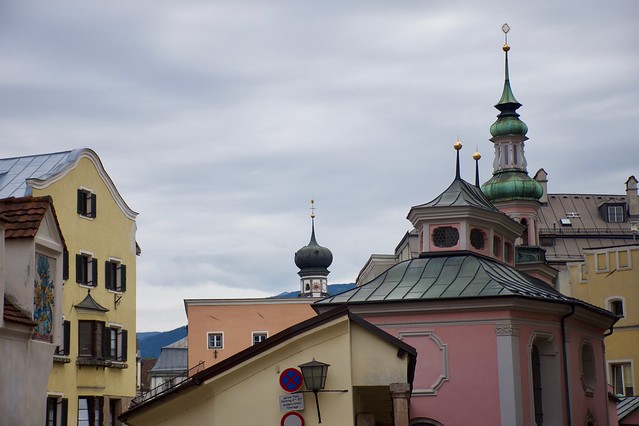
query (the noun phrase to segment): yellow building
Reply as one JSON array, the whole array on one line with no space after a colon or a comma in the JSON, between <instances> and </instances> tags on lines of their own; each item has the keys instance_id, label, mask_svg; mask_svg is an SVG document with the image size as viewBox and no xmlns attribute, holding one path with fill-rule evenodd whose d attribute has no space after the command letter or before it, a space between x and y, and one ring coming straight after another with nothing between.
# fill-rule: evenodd
<instances>
[{"instance_id":1,"label":"yellow building","mask_svg":"<svg viewBox=\"0 0 639 426\"><path fill-rule=\"evenodd\" d=\"M337 308L299 323L200 372L174 387L149 399L140 402L121 415L121 419L131 426L208 425L314 425L323 424L337 426L409 426L408 407L415 366L416 352L413 347L383 331L344 308ZM306 390L314 388L312 380L304 373L306 367L326 366L323 383L318 383L316 395Z\"/></svg>"},{"instance_id":2,"label":"yellow building","mask_svg":"<svg viewBox=\"0 0 639 426\"><path fill-rule=\"evenodd\" d=\"M137 214L123 200L95 152L89 149L77 149L72 151L5 159L0 159L0 198L29 195L52 197L67 247L62 298L63 339L55 354L48 385L47 424L59 425L64 424L74 425L117 424L116 416L127 407L136 390L135 350L136 346L136 255L140 253L135 240Z\"/></svg>"},{"instance_id":3,"label":"yellow building","mask_svg":"<svg viewBox=\"0 0 639 426\"><path fill-rule=\"evenodd\" d=\"M614 327L614 332L605 339L608 380L617 395L631 396L636 394L636 387L635 383L639 383L639 302L639 292L636 287L639 280L639 244L622 247L587 249L583 250L584 262L568 263L570 286L572 296L611 311L621 317Z\"/></svg>"}]
</instances>

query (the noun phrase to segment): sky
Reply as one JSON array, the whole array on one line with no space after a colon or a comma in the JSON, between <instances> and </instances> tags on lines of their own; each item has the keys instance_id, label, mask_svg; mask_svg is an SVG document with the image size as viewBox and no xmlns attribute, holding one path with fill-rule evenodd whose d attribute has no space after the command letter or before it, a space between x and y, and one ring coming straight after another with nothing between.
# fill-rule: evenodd
<instances>
[{"instance_id":1,"label":"sky","mask_svg":"<svg viewBox=\"0 0 639 426\"><path fill-rule=\"evenodd\" d=\"M341 1L157 0L93 2L0 1L0 157L30 155L86 147L95 150L127 204L138 213L137 314L138 331L166 331L187 323L182 299L264 297L300 288L293 253L310 241L310 199L315 199L317 241L334 253L329 283L352 283L372 253L391 253L411 224L405 219L410 207L430 201L448 186L454 176L454 141L462 141L462 178L474 181L473 151L479 150L482 182L491 176L493 149L488 128L495 120L504 77L502 24L507 21L511 86L522 107L518 111L529 128L526 154L530 176L543 167L549 176L548 192L624 194L626 178L639 172L639 1L513 1Z\"/></svg>"}]
</instances>

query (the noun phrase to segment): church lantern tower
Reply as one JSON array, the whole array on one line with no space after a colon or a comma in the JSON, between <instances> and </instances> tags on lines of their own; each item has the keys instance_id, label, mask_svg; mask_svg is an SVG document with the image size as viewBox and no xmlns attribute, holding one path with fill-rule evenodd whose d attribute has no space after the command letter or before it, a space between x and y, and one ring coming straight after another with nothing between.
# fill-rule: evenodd
<instances>
[{"instance_id":1,"label":"church lantern tower","mask_svg":"<svg viewBox=\"0 0 639 426\"><path fill-rule=\"evenodd\" d=\"M524 226L524 231L516 243L521 246L538 246L538 231L540 200L543 195L543 189L540 184L528 175L524 149L527 138L528 127L519 117L517 110L522 106L516 99L512 91L509 76L509 61L508 54L510 47L507 42L507 35L510 29L508 25L504 23L502 30L505 36L505 42L502 48L505 54L505 80L501 98L495 107L500 112L497 116L497 120L490 126L491 137L490 141L494 144L495 155L493 165L493 175L481 188L488 199L500 210L505 213Z\"/></svg>"},{"instance_id":2,"label":"church lantern tower","mask_svg":"<svg viewBox=\"0 0 639 426\"><path fill-rule=\"evenodd\" d=\"M295 254L295 263L301 270L297 273L300 277L300 297L324 297L328 296L328 282L327 278L330 272L327 268L332 264L333 257L331 251L327 248L319 245L316 240L314 225L315 213L314 200L311 200L311 210L312 230L309 244L299 249Z\"/></svg>"}]
</instances>

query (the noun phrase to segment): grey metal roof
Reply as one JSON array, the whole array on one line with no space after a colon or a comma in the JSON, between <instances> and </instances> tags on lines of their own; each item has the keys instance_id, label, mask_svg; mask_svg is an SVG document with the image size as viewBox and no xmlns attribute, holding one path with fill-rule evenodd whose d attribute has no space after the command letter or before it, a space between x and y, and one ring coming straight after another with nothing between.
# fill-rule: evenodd
<instances>
[{"instance_id":1,"label":"grey metal roof","mask_svg":"<svg viewBox=\"0 0 639 426\"><path fill-rule=\"evenodd\" d=\"M465 251L443 253L430 253L423 257L402 262L392 267L370 282L354 289L316 302L318 305L348 303L379 302L465 298L471 297L518 296L543 300L571 302L576 300L563 295L550 286L503 263Z\"/></svg>"},{"instance_id":2,"label":"grey metal roof","mask_svg":"<svg viewBox=\"0 0 639 426\"><path fill-rule=\"evenodd\" d=\"M31 190L28 186L26 180L29 179L45 179L55 174L74 162L77 156L83 149L74 150L44 154L20 157L8 158L0 159L0 198L5 198L13 196L18 197L27 195L31 195Z\"/></svg>"},{"instance_id":3,"label":"grey metal roof","mask_svg":"<svg viewBox=\"0 0 639 426\"><path fill-rule=\"evenodd\" d=\"M546 257L549 262L557 262L578 261L582 259L582 250L587 248L610 247L627 245L633 243L633 233L630 229L630 220L618 223L609 223L602 216L599 209L605 203L625 203L627 198L623 195L584 194L548 194L548 201L541 206L539 227L540 237L554 237L554 245L542 245L546 252ZM570 226L561 225L561 219L569 219Z\"/></svg>"},{"instance_id":4,"label":"grey metal roof","mask_svg":"<svg viewBox=\"0 0 639 426\"><path fill-rule=\"evenodd\" d=\"M499 210L490 202L479 188L467 182L460 178L455 178L447 189L442 192L438 197L427 203L414 207L438 207L461 206L471 206L486 210L498 212Z\"/></svg>"},{"instance_id":5,"label":"grey metal roof","mask_svg":"<svg viewBox=\"0 0 639 426\"><path fill-rule=\"evenodd\" d=\"M626 397L619 401L616 406L617 408L618 419L621 420L636 410L639 406L639 396L635 396L631 397Z\"/></svg>"},{"instance_id":6,"label":"grey metal roof","mask_svg":"<svg viewBox=\"0 0 639 426\"><path fill-rule=\"evenodd\" d=\"M98 303L91 295L89 291L86 297L79 303L75 305L76 308L80 308L97 311L102 312L108 312L109 310Z\"/></svg>"},{"instance_id":7,"label":"grey metal roof","mask_svg":"<svg viewBox=\"0 0 639 426\"><path fill-rule=\"evenodd\" d=\"M156 363L150 371L152 373L158 373L177 372L186 371L188 368L188 349L183 347L163 347Z\"/></svg>"}]
</instances>

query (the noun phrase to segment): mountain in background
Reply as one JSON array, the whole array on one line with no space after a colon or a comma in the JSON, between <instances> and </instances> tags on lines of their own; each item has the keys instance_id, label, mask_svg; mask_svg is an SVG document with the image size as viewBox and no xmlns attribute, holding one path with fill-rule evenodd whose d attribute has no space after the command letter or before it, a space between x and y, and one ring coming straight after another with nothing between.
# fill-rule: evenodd
<instances>
[{"instance_id":1,"label":"mountain in background","mask_svg":"<svg viewBox=\"0 0 639 426\"><path fill-rule=\"evenodd\" d=\"M163 332L140 332L136 334L138 342L138 348L141 358L158 358L162 347L169 345L187 336L187 325L169 331ZM351 289L355 287L355 283L349 283L345 284L328 284L328 293L332 296ZM301 291L295 291L291 292L284 292L272 297L277 299L284 298L290 298L299 297Z\"/></svg>"}]
</instances>

